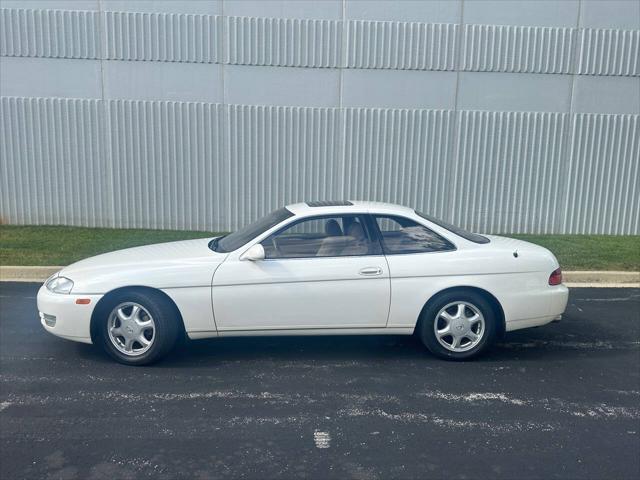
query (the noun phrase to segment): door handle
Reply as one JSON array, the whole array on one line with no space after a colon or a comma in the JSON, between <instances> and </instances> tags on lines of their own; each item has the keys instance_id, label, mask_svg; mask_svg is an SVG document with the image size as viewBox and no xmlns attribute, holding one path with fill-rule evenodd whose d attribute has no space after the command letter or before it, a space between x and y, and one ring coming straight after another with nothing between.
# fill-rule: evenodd
<instances>
[{"instance_id":1,"label":"door handle","mask_svg":"<svg viewBox=\"0 0 640 480\"><path fill-rule=\"evenodd\" d=\"M380 275L384 272L383 271L381 267L365 267L359 271L359 274L365 276L375 276Z\"/></svg>"}]
</instances>

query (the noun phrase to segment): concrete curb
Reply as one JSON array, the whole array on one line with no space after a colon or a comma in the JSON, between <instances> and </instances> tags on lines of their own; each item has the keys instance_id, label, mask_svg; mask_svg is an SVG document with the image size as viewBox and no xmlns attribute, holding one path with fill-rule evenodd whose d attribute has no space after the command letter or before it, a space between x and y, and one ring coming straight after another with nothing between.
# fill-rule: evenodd
<instances>
[{"instance_id":1,"label":"concrete curb","mask_svg":"<svg viewBox=\"0 0 640 480\"><path fill-rule=\"evenodd\" d=\"M568 271L563 273L565 284L570 287L605 287L610 288L617 287L640 288L640 272L612 271ZM0 266L0 281L25 282L42 282L56 272L64 267L59 266Z\"/></svg>"},{"instance_id":2,"label":"concrete curb","mask_svg":"<svg viewBox=\"0 0 640 480\"><path fill-rule=\"evenodd\" d=\"M43 282L52 275L63 268L62 266L0 266L0 281L4 282L8 281L17 282Z\"/></svg>"},{"instance_id":3,"label":"concrete curb","mask_svg":"<svg viewBox=\"0 0 640 480\"><path fill-rule=\"evenodd\" d=\"M563 278L566 283L593 284L634 284L637 286L640 282L640 272L616 271L568 271L563 273Z\"/></svg>"},{"instance_id":4,"label":"concrete curb","mask_svg":"<svg viewBox=\"0 0 640 480\"><path fill-rule=\"evenodd\" d=\"M568 271L563 273L563 279L566 286L570 287L578 287L617 288L640 288L640 272L614 271Z\"/></svg>"}]
</instances>

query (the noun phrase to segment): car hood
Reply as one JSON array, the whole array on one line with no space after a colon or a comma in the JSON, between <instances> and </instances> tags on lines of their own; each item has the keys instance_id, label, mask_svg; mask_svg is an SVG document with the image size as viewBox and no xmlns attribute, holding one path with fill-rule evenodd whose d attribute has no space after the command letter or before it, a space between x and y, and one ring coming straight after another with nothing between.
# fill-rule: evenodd
<instances>
[{"instance_id":1,"label":"car hood","mask_svg":"<svg viewBox=\"0 0 640 480\"><path fill-rule=\"evenodd\" d=\"M70 265L61 270L60 275L69 278L75 283L71 293L103 293L124 286L148 286L156 288L171 288L210 285L213 274L218 265L226 258L226 254L216 253L209 249L208 244L212 238L199 239L156 244L120 250L88 258Z\"/></svg>"}]
</instances>

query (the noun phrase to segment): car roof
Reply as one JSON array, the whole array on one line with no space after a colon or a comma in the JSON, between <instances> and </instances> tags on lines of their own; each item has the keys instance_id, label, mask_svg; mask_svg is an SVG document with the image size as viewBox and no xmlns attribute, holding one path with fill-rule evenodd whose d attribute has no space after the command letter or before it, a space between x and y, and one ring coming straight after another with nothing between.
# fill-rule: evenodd
<instances>
[{"instance_id":1,"label":"car roof","mask_svg":"<svg viewBox=\"0 0 640 480\"><path fill-rule=\"evenodd\" d=\"M361 213L365 212L369 213L392 214L413 214L414 210L408 207L389 203L379 202L350 200L348 201L336 201L308 202L290 204L285 207L296 216L304 216L343 213Z\"/></svg>"}]
</instances>

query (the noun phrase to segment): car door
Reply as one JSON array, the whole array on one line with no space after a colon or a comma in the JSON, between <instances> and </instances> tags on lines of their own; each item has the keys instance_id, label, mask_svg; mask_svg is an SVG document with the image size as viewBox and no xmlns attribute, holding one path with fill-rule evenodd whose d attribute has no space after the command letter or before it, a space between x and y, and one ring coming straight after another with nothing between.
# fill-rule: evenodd
<instances>
[{"instance_id":1,"label":"car door","mask_svg":"<svg viewBox=\"0 0 640 480\"><path fill-rule=\"evenodd\" d=\"M250 242L243 248L231 254L216 272L212 286L212 297L216 322L219 331L291 329L337 329L386 327L390 298L390 285L389 272L379 242L365 216L351 214L308 217L291 223L260 242L265 250L265 259L256 261L242 260L240 255L257 242Z\"/></svg>"}]
</instances>

